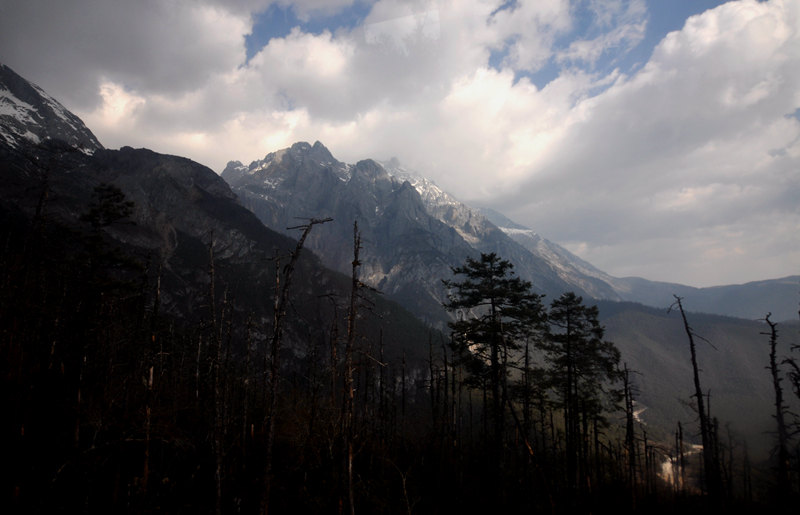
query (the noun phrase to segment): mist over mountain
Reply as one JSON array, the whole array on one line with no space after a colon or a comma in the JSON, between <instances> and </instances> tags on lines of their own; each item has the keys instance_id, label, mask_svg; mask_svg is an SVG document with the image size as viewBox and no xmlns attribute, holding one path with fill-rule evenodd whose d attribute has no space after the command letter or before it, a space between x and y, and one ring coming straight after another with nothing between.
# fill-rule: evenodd
<instances>
[{"instance_id":1,"label":"mist over mountain","mask_svg":"<svg viewBox=\"0 0 800 515\"><path fill-rule=\"evenodd\" d=\"M669 306L674 300L673 295L682 296L694 311L755 320L763 318L766 313L772 313L774 321L796 320L798 313L797 309L800 298L800 276L795 276L751 282L743 284L699 288L675 283L652 281L637 277L618 278L605 273L562 247L542 237L531 229L514 222L495 210L485 208L481 210L486 217L517 242L533 253L546 259L565 276L577 282L581 280L599 283L607 288L596 288L594 298L606 300L623 300L658 307ZM607 294L609 288L613 293Z\"/></svg>"},{"instance_id":2,"label":"mist over mountain","mask_svg":"<svg viewBox=\"0 0 800 515\"><path fill-rule=\"evenodd\" d=\"M492 209L470 207L459 201L429 180L391 160L383 163L368 159L352 165L337 161L322 143L301 142L246 165L232 160L221 174L243 201L266 225L285 232L300 219L321 216L333 216L335 230L314 236L308 243L328 267L346 272L350 264L346 245L353 221L358 221L370 253L365 269L365 281L388 294L395 296L419 316L432 321L432 313L439 312L445 294L436 281L449 277L449 269L462 263L465 256L493 252L512 262L518 275L532 283L535 290L554 298L568 290L596 299L636 302L655 307L669 306L677 295L684 297L695 311L759 320L769 311L775 320L795 319L800 276L737 285L706 288L652 281L637 277L620 278L609 275L555 243Z\"/></svg>"},{"instance_id":3,"label":"mist over mountain","mask_svg":"<svg viewBox=\"0 0 800 515\"><path fill-rule=\"evenodd\" d=\"M338 162L319 141L313 145L301 142L245 166L237 161L230 162L222 174L240 198L266 225L284 231L305 218L329 216L334 219L329 230L314 234L308 241L308 247L319 255L327 267L344 272L350 268L353 223L357 222L363 236L364 256L362 261L364 281L402 303L423 320L441 325L446 316L441 304L446 299L441 280L451 277L451 268L461 265L467 256L476 257L481 252L493 252L513 261L519 276L532 282L536 290L553 296L572 289L585 293L580 287L559 277L549 263L535 256L513 241L477 211L458 202L431 183L408 178L395 169L388 169L376 161L367 159L353 165Z\"/></svg>"}]
</instances>

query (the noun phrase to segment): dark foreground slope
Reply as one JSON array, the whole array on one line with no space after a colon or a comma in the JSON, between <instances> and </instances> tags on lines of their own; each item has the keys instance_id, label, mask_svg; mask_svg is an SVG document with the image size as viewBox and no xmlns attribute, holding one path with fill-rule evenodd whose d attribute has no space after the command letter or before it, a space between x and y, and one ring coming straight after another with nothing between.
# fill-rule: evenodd
<instances>
[{"instance_id":1,"label":"dark foreground slope","mask_svg":"<svg viewBox=\"0 0 800 515\"><path fill-rule=\"evenodd\" d=\"M259 325L271 320L276 256L285 263L297 242L265 227L247 210L240 205L226 183L208 168L183 158L158 154L145 149L98 150L91 155L85 155L57 142L33 147L31 153L5 152L1 172L3 176L2 206L11 228L13 219L29 225L29 236L46 228L60 228L58 235L65 245L75 245L74 256L58 256L66 260L90 250L82 247L101 245L114 249L136 261L137 267L162 276L161 311L194 323L206 316L208 308L198 301L207 295L208 273L212 251L220 281L230 290L231 302L240 316L251 312ZM311 321L300 326L322 330L329 325L325 306L332 303L324 297L328 293L340 297L340 302L349 295L348 278L324 269L313 254L304 251L297 267L293 294L297 299L295 309ZM133 205L130 216L96 228L86 219L98 187L105 184L118 188ZM46 250L34 259L46 259L54 257ZM399 310L381 301L379 309ZM84 256L84 261L90 262L93 256ZM325 231L323 224L315 230Z\"/></svg>"}]
</instances>

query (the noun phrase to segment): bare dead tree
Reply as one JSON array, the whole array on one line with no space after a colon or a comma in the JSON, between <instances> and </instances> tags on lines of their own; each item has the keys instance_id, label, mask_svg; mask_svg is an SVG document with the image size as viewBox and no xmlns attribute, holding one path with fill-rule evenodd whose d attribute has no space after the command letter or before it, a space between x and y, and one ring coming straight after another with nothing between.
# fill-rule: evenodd
<instances>
[{"instance_id":1,"label":"bare dead tree","mask_svg":"<svg viewBox=\"0 0 800 515\"><path fill-rule=\"evenodd\" d=\"M351 515L355 514L354 503L353 473L354 435L353 413L354 401L353 374L353 357L355 338L355 328L357 316L358 297L361 283L358 277L358 269L360 265L359 256L361 245L361 238L357 222L354 222L353 239L354 257L352 263L351 290L350 303L348 314L347 337L345 348L344 390L345 398L342 421L345 455L345 476L348 510Z\"/></svg>"},{"instance_id":2,"label":"bare dead tree","mask_svg":"<svg viewBox=\"0 0 800 515\"><path fill-rule=\"evenodd\" d=\"M213 443L215 459L215 514L220 515L222 511L222 477L223 455L222 430L222 400L220 380L220 371L222 347L216 312L216 282L213 233L209 245L209 272L209 283L208 300L210 312L210 320L211 342L213 346L212 352L217 352L212 362L214 377L214 428Z\"/></svg>"},{"instance_id":3,"label":"bare dead tree","mask_svg":"<svg viewBox=\"0 0 800 515\"><path fill-rule=\"evenodd\" d=\"M279 262L276 258L276 278L273 308L273 329L270 347L270 381L267 396L266 444L265 485L262 506L262 510L265 515L269 513L269 499L271 487L273 454L277 397L277 390L279 381L280 357L284 321L287 308L289 287L290 287L295 266L304 245L305 240L314 226L332 221L332 218L317 219L313 218L304 224L287 229L303 229L303 231L294 250L290 255L289 260L282 273L283 281L281 285L281 275L279 271Z\"/></svg>"},{"instance_id":4,"label":"bare dead tree","mask_svg":"<svg viewBox=\"0 0 800 515\"><path fill-rule=\"evenodd\" d=\"M438 391L436 387L437 382L436 378L438 374L438 370L435 368L433 350L432 336L429 332L428 339L428 354L430 397L430 402L432 421L432 426L435 434L438 434Z\"/></svg>"},{"instance_id":5,"label":"bare dead tree","mask_svg":"<svg viewBox=\"0 0 800 515\"><path fill-rule=\"evenodd\" d=\"M250 378L252 355L253 345L253 313L249 313L246 324L247 330L246 346L245 365L243 379L242 429L242 440L241 444L243 456L246 456L247 446L249 435L249 428L250 422L249 417L250 391L252 386Z\"/></svg>"},{"instance_id":6,"label":"bare dead tree","mask_svg":"<svg viewBox=\"0 0 800 515\"><path fill-rule=\"evenodd\" d=\"M406 383L407 371L406 352L404 348L402 355L401 368L401 431L404 432L405 430L406 406Z\"/></svg>"},{"instance_id":7,"label":"bare dead tree","mask_svg":"<svg viewBox=\"0 0 800 515\"><path fill-rule=\"evenodd\" d=\"M679 420L677 434L678 448L679 474L680 480L679 482L681 494L685 493L686 477L686 463L684 450L683 433L682 423Z\"/></svg>"},{"instance_id":8,"label":"bare dead tree","mask_svg":"<svg viewBox=\"0 0 800 515\"><path fill-rule=\"evenodd\" d=\"M790 489L789 474L789 460L788 443L789 435L785 421L786 408L783 398L782 380L777 361L777 342L778 336L777 323L770 321L771 313L767 313L764 319L770 330L759 334L769 336L770 348L770 363L769 368L772 378L773 387L775 395L775 418L777 426L778 444L777 450L778 464L777 474L778 486L778 495L781 500L785 499Z\"/></svg>"},{"instance_id":9,"label":"bare dead tree","mask_svg":"<svg viewBox=\"0 0 800 515\"><path fill-rule=\"evenodd\" d=\"M695 390L695 396L700 424L701 438L703 449L702 453L706 486L711 497L718 498L721 492L721 488L717 463L714 458L714 446L712 438L712 428L709 421L709 415L705 408L704 395L701 387L699 375L699 368L697 362L696 349L694 337L703 338L696 335L689 324L682 305L682 298L673 294L676 301L670 306L670 310L676 306L680 312L689 343L693 373L693 379Z\"/></svg>"},{"instance_id":10,"label":"bare dead tree","mask_svg":"<svg viewBox=\"0 0 800 515\"><path fill-rule=\"evenodd\" d=\"M791 388L795 396L800 400L800 364L795 356L790 357L785 357L780 364L787 365L789 368L788 376ZM800 349L800 345L794 345L790 348L792 352ZM798 310L798 317L800 317L800 310ZM797 426L796 422L795 426Z\"/></svg>"},{"instance_id":11,"label":"bare dead tree","mask_svg":"<svg viewBox=\"0 0 800 515\"><path fill-rule=\"evenodd\" d=\"M330 407L332 410L336 407L337 401L337 389L338 373L337 375L338 361L339 325L338 314L338 308L336 300L332 294L326 296L332 303L333 313L329 336L330 378Z\"/></svg>"},{"instance_id":12,"label":"bare dead tree","mask_svg":"<svg viewBox=\"0 0 800 515\"><path fill-rule=\"evenodd\" d=\"M633 499L633 505L635 508L635 496L637 479L636 466L637 442L636 444L633 389L630 377L630 371L625 362L622 374L626 419L626 424L625 443L628 455L628 477L629 485Z\"/></svg>"},{"instance_id":13,"label":"bare dead tree","mask_svg":"<svg viewBox=\"0 0 800 515\"><path fill-rule=\"evenodd\" d=\"M151 437L152 421L152 408L154 392L154 362L153 357L157 340L157 322L159 313L161 290L161 278L162 272L160 265L156 282L156 288L151 312L149 346L150 348L145 351L146 361L145 365L147 377L145 400L145 445L142 484L142 493L146 495L148 486L149 478Z\"/></svg>"}]
</instances>

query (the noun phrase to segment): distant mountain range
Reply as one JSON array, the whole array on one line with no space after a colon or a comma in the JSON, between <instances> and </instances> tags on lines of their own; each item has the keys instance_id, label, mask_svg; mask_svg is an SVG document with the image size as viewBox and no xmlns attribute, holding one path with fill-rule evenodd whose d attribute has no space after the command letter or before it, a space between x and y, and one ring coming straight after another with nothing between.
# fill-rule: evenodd
<instances>
[{"instance_id":1,"label":"distant mountain range","mask_svg":"<svg viewBox=\"0 0 800 515\"><path fill-rule=\"evenodd\" d=\"M630 301L657 307L670 306L674 300L673 295L681 296L693 311L749 319L761 319L768 313L772 313L772 320L797 320L800 306L800 275L740 284L699 288L680 284L654 281L636 277L617 278L605 273L556 244L540 236L530 229L515 223L496 211L483 208L482 213L513 239L532 252L546 259L558 269L560 274L577 282L583 277L585 282L598 281L614 290L612 295L591 295L597 299ZM604 288L593 291L603 292L608 290Z\"/></svg>"},{"instance_id":2,"label":"distant mountain range","mask_svg":"<svg viewBox=\"0 0 800 515\"><path fill-rule=\"evenodd\" d=\"M298 219L316 216L332 216L335 229L317 235L308 243L328 267L345 272L350 264L346 245L353 221L357 221L369 250L365 278L371 285L393 296L422 318L432 321L445 295L438 280L449 277L451 267L462 264L466 256L493 252L514 263L516 274L533 283L534 289L553 298L566 291L574 291L588 298L635 302L657 307L668 307L674 300L673 295L680 295L694 311L753 319L760 319L771 311L774 320L795 320L800 296L800 276L729 286L699 288L632 277L618 278L605 273L558 245L491 209L476 209L461 203L431 181L402 167L396 160L383 163L368 159L352 165L337 161L322 143L300 142L246 165L238 161L230 161L221 174L241 199L265 224L278 230L295 225Z\"/></svg>"},{"instance_id":3,"label":"distant mountain range","mask_svg":"<svg viewBox=\"0 0 800 515\"><path fill-rule=\"evenodd\" d=\"M451 277L451 267L460 266L468 255L476 257L479 252L494 252L513 261L520 276L533 282L538 291L552 295L577 288L558 276L550 265L515 242L478 212L452 199L429 183L427 188L420 188L373 160L364 160L352 165L337 161L320 142L313 144L299 143L245 166L238 162L230 162L222 174L245 205L267 225L285 231L303 218L329 216L335 220L330 227L316 233L308 242L309 248L318 254L328 267L344 272L350 268L353 223L357 222L364 239L363 280L406 306L420 318L443 328L446 315L442 307L445 293L441 280Z\"/></svg>"},{"instance_id":4,"label":"distant mountain range","mask_svg":"<svg viewBox=\"0 0 800 515\"><path fill-rule=\"evenodd\" d=\"M81 251L81 237L91 230L82 218L98 184L113 183L135 204L131 223L102 229L104 238L138 260L163 266L163 310L178 323L199 324L208 309L204 304L208 285L209 247L212 242L221 280L229 287L239 328L251 313L263 329L270 321L275 268L271 258L293 248L297 231L288 229L312 217L333 217L335 221L314 229L307 242L308 251L301 258L293 291L293 323L288 330L289 352L302 357L309 342L324 340L337 313L334 300L347 298L348 279L339 272L350 272L354 221L363 233L362 280L384 293L373 297L375 316L364 316L363 329L369 337L385 334L387 355L406 353L410 366L424 367L429 331L419 320L444 328L442 280L468 257L491 251L514 263L516 272L550 300L569 290L598 301L609 340L617 342L625 362L637 370L638 399L646 409L644 419L669 436L677 419L693 424L693 415L682 406L690 397L687 347L679 316L665 313L675 294L684 296L686 309L728 316L690 315L697 331L719 349L703 348L700 355L704 387L713 392L713 410L751 442L769 445L771 383L765 368L768 352L763 323L755 322L771 310L774 320L796 320L800 277L713 288L700 288L609 276L564 249L495 212L471 208L394 162L361 161L353 165L337 161L321 143L298 143L246 165L232 160L221 175L189 159L129 148L106 150L84 124L41 90L2 65L0 72L0 211L4 232L23 235L36 220L46 219L63 252ZM787 353L798 332L785 330L781 346Z\"/></svg>"}]
</instances>

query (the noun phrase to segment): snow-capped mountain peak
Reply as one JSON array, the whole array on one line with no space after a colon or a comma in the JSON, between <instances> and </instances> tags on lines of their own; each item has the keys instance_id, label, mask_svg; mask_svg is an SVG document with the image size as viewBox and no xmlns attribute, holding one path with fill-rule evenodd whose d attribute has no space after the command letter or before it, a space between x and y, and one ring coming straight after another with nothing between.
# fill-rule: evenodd
<instances>
[{"instance_id":1,"label":"snow-capped mountain peak","mask_svg":"<svg viewBox=\"0 0 800 515\"><path fill-rule=\"evenodd\" d=\"M352 176L352 165L347 164L337 161L323 144L318 141L312 145L306 142L298 142L289 147L268 153L263 159L252 161L249 165L245 165L239 161L229 161L223 173L229 182L236 183L243 181L249 181L256 178L263 184L276 186L286 176L280 172L289 169L322 169L333 173L341 182L348 182Z\"/></svg>"},{"instance_id":2,"label":"snow-capped mountain peak","mask_svg":"<svg viewBox=\"0 0 800 515\"><path fill-rule=\"evenodd\" d=\"M0 123L0 143L16 149L48 140L60 140L85 153L90 154L103 147L82 121L40 88L22 78L5 65L0 64Z\"/></svg>"},{"instance_id":3,"label":"snow-capped mountain peak","mask_svg":"<svg viewBox=\"0 0 800 515\"><path fill-rule=\"evenodd\" d=\"M407 181L415 188L420 195L427 206L454 206L460 204L460 202L443 190L434 182L418 173L403 166L395 157L388 161L380 163L391 177L392 176L401 181Z\"/></svg>"}]
</instances>

